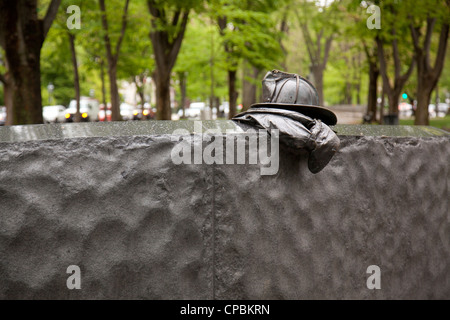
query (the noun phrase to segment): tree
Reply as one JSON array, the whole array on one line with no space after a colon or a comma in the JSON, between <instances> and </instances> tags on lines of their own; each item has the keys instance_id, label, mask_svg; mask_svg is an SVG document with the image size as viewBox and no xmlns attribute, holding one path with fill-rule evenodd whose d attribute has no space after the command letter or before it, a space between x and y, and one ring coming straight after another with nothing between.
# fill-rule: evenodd
<instances>
[{"instance_id":1,"label":"tree","mask_svg":"<svg viewBox=\"0 0 450 320\"><path fill-rule=\"evenodd\" d=\"M378 57L380 64L380 71L383 81L384 92L385 92L388 98L389 106L389 114L394 115L398 114L398 101L403 88L406 82L412 73L416 61L412 58L407 70L401 75L401 69L402 67L399 55L398 40L395 35L395 30L393 27L392 32L393 37L392 44L392 51L394 70L393 84L389 78L386 53L384 49L384 44L380 37L376 37L376 41L378 50Z\"/></svg>"},{"instance_id":2,"label":"tree","mask_svg":"<svg viewBox=\"0 0 450 320\"><path fill-rule=\"evenodd\" d=\"M76 52L75 45L75 35L72 33L68 32L68 36L70 45L72 61L74 73L74 86L75 92L76 108L76 112L74 120L76 122L80 122L81 120L80 107L80 85L78 67Z\"/></svg>"},{"instance_id":3,"label":"tree","mask_svg":"<svg viewBox=\"0 0 450 320\"><path fill-rule=\"evenodd\" d=\"M369 116L368 122L377 122L377 95L378 89L379 69L377 48L375 40L374 41L377 29L369 29L367 26L367 13L371 12L367 7L367 2L362 4L358 2L350 1L345 3L345 17L348 22L343 34L348 39L353 39L362 44L358 48L359 52L364 52L366 65L368 76L367 99L366 117ZM364 68L358 66L358 70L361 72Z\"/></svg>"},{"instance_id":4,"label":"tree","mask_svg":"<svg viewBox=\"0 0 450 320\"><path fill-rule=\"evenodd\" d=\"M374 122L377 121L377 96L378 80L380 72L378 62L376 48L370 47L363 41L364 50L366 55L366 60L369 66L369 81L368 90L367 105L366 114L370 116L370 122ZM382 121L381 117L379 121Z\"/></svg>"},{"instance_id":5,"label":"tree","mask_svg":"<svg viewBox=\"0 0 450 320\"><path fill-rule=\"evenodd\" d=\"M104 41L104 35L102 19L100 15L101 13L97 4L94 2L84 0L83 3L83 22L82 26L83 32L83 37L78 37L78 43L81 61L80 66L82 68L80 76L85 80L80 83L82 92L84 88L90 91L94 86L101 94L101 98L99 98L106 112L107 108L107 102L110 98L110 90L106 90L106 81L105 77L106 73L107 65L106 47ZM122 12L121 4L117 2L109 2L115 6L110 6L108 11L113 17L121 14L117 12ZM118 23L108 27L114 30L109 30L112 36L116 37L120 36L120 31ZM117 63L119 65L124 56L123 52L126 46L121 44L121 53L120 58ZM127 37L124 37L123 41L126 43ZM129 29L129 21L126 28Z\"/></svg>"},{"instance_id":6,"label":"tree","mask_svg":"<svg viewBox=\"0 0 450 320\"><path fill-rule=\"evenodd\" d=\"M211 87L213 82L210 73L214 74L214 65L210 63L216 59L211 55L214 51L211 41L213 30L206 20L204 21L197 15L192 15L190 21L189 26L186 31L185 38L183 42L175 65L173 70L176 76L174 82L178 84L179 90L179 105L183 111L183 118L185 115L185 108L189 102L188 95L191 94L192 100L200 99L205 101L211 93ZM198 86L198 82L201 82Z\"/></svg>"},{"instance_id":7,"label":"tree","mask_svg":"<svg viewBox=\"0 0 450 320\"><path fill-rule=\"evenodd\" d=\"M40 68L40 57L41 49L48 32L57 13L61 0L52 0L48 7L45 17L41 20L38 15L38 5L37 0L20 0L14 1L4 0L0 0L0 46L4 48L9 70L12 106L12 124L24 124L43 123L42 110Z\"/></svg>"},{"instance_id":8,"label":"tree","mask_svg":"<svg viewBox=\"0 0 450 320\"><path fill-rule=\"evenodd\" d=\"M237 70L241 60L243 59L258 70L265 68L272 69L277 66L281 55L281 50L278 33L275 22L269 14L279 6L279 1L270 1L266 0L254 1L222 0L213 1L212 12L212 16L217 20L220 31L222 37L224 50L226 54L227 64L229 100L229 118L233 118L236 113L236 107L238 95L237 88Z\"/></svg>"},{"instance_id":9,"label":"tree","mask_svg":"<svg viewBox=\"0 0 450 320\"><path fill-rule=\"evenodd\" d=\"M185 34L185 38L182 44L176 64L173 70L176 75L175 81L179 86L178 95L180 107L188 106L190 101L209 101L211 109L219 107L221 98L223 101L227 94L226 69L225 56L223 51L221 42L217 41L220 37L216 22L203 13L191 15L190 22Z\"/></svg>"},{"instance_id":10,"label":"tree","mask_svg":"<svg viewBox=\"0 0 450 320\"><path fill-rule=\"evenodd\" d=\"M99 4L101 12L101 18L103 29L104 42L106 50L106 54L108 66L108 71L110 87L111 107L111 117L113 121L121 120L120 111L120 101L117 83L117 65L121 46L125 33L127 25L127 17L129 2L129 0L125 0L124 8L122 14L122 20L120 33L114 51L113 50L111 41L110 30L106 11L105 2L104 0L99 0Z\"/></svg>"},{"instance_id":11,"label":"tree","mask_svg":"<svg viewBox=\"0 0 450 320\"><path fill-rule=\"evenodd\" d=\"M148 22L147 4L144 2L130 2L129 15L129 20L127 28L127 37L124 39L121 57L118 63L118 78L124 79L135 84L137 96L139 96L142 112L144 112L144 105L148 97L145 90L148 85L148 78L154 70L154 64L152 46L151 42L148 36L148 29L141 27Z\"/></svg>"},{"instance_id":12,"label":"tree","mask_svg":"<svg viewBox=\"0 0 450 320\"><path fill-rule=\"evenodd\" d=\"M55 87L51 95L54 104L68 105L74 97L73 67L71 61L70 45L68 40L66 24L63 26L59 24L57 18L49 32L41 51L41 68L42 102L44 106L50 97L50 92L47 91L47 88L50 83ZM68 17L64 10L60 10L61 20Z\"/></svg>"},{"instance_id":13,"label":"tree","mask_svg":"<svg viewBox=\"0 0 450 320\"><path fill-rule=\"evenodd\" d=\"M297 19L302 31L310 60L310 71L319 96L319 102L324 105L323 86L323 76L328 60L333 40L336 36L337 32L336 22L338 13L337 9L339 2L332 2L331 4L326 1L322 6L316 3L303 0L300 5L301 10L295 11Z\"/></svg>"},{"instance_id":14,"label":"tree","mask_svg":"<svg viewBox=\"0 0 450 320\"><path fill-rule=\"evenodd\" d=\"M157 120L171 120L171 115L170 88L171 73L177 59L185 33L191 10L198 7L202 1L196 0L190 0L186 1L178 0L165 1L159 0L148 0L147 2L149 11L151 15L151 25L150 38L153 46L153 50L156 64L153 75L156 85L156 93L157 115Z\"/></svg>"},{"instance_id":15,"label":"tree","mask_svg":"<svg viewBox=\"0 0 450 320\"><path fill-rule=\"evenodd\" d=\"M405 6L399 5L393 0L383 2L382 7L382 20L383 28L376 34L375 39L377 46L377 51L381 75L383 82L383 92L388 96L389 110L389 115L398 115L398 102L404 86L411 75L415 66L415 60L405 49L411 45L407 40L407 20L398 17L406 17ZM388 45L393 49L386 51L384 47Z\"/></svg>"},{"instance_id":16,"label":"tree","mask_svg":"<svg viewBox=\"0 0 450 320\"><path fill-rule=\"evenodd\" d=\"M76 49L75 42L76 37L76 33L68 28L66 28L67 24L65 15L61 15L56 18L56 24L59 28L59 30L66 34L68 39L70 50L73 69L73 74L75 95L76 107L76 112L74 118L74 122L81 122L80 105L80 85L78 65ZM82 3L83 2L79 0L75 2L74 0L65 0L63 3L63 8L68 7L71 5L78 5L79 8Z\"/></svg>"},{"instance_id":17,"label":"tree","mask_svg":"<svg viewBox=\"0 0 450 320\"><path fill-rule=\"evenodd\" d=\"M95 78L86 74L86 63L87 61L84 49L85 38L90 38L90 29L95 20L90 17L91 8L98 8L88 0L63 0L57 15L48 34L41 51L41 68L42 98L43 104L47 103L47 95L51 99L54 104L68 105L71 100L76 99L78 90L76 87L78 82L79 91L79 95L87 95L90 89L91 82ZM72 5L80 8L80 21L77 17L77 11L67 11ZM47 88L50 83L54 88L51 93L47 91ZM76 73L78 73L79 81L74 81ZM71 48L71 39L73 35L73 48ZM100 46L96 51L102 51ZM74 57L76 60L76 65L74 62ZM88 77L90 81L86 81Z\"/></svg>"},{"instance_id":18,"label":"tree","mask_svg":"<svg viewBox=\"0 0 450 320\"><path fill-rule=\"evenodd\" d=\"M249 64L248 61L244 61L243 66L243 72L242 95L242 99L243 111L247 110L252 104L256 103L257 99L257 83L260 84L260 79L258 79L261 73L261 70Z\"/></svg>"},{"instance_id":19,"label":"tree","mask_svg":"<svg viewBox=\"0 0 450 320\"><path fill-rule=\"evenodd\" d=\"M272 18L275 24L274 27L278 31L274 33L278 42L281 53L275 64L279 64L281 70L287 70L288 66L287 61L288 50L283 42L284 38L288 35L289 29L289 14L292 10L293 0L285 0L281 1L277 1L276 6L273 11L270 18ZM257 95L261 96L261 90L259 90L264 67L259 66L257 67L253 65L246 60L244 60L243 66L242 89L242 110L244 111L259 100ZM275 67L273 66L267 66L267 68L272 69Z\"/></svg>"},{"instance_id":20,"label":"tree","mask_svg":"<svg viewBox=\"0 0 450 320\"><path fill-rule=\"evenodd\" d=\"M289 14L292 10L293 0L288 0L282 5L281 5L279 10L274 12L277 16L275 20L279 22L279 28L278 26L279 31L277 39L279 43L282 54L280 65L283 71L287 69L287 60L288 50L283 42L283 38L289 34Z\"/></svg>"},{"instance_id":21,"label":"tree","mask_svg":"<svg viewBox=\"0 0 450 320\"><path fill-rule=\"evenodd\" d=\"M411 36L412 37L415 56L415 60L417 64L417 106L415 114L415 125L429 125L428 105L429 105L432 92L436 86L444 66L446 50L448 41L449 31L450 1L424 1L426 3L416 4L411 8L415 14L409 16ZM440 24L440 29L437 50L435 57L434 65L430 65L432 40L433 33L437 24ZM425 22L425 33L422 38L422 32Z\"/></svg>"},{"instance_id":22,"label":"tree","mask_svg":"<svg viewBox=\"0 0 450 320\"><path fill-rule=\"evenodd\" d=\"M344 81L342 88L343 93L341 102L342 104L351 105L353 104L354 91L356 91L357 104L361 103L360 102L359 93L360 93L361 71L361 65L360 48L352 41L347 39L343 39L340 41L336 41L336 47L339 48L339 53L338 57L343 60L345 68L342 68L341 73Z\"/></svg>"}]
</instances>

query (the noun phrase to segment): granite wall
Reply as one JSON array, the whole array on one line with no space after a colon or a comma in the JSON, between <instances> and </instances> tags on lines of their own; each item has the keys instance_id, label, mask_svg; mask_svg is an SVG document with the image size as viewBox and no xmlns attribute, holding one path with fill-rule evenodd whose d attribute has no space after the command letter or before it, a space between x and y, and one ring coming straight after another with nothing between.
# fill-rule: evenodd
<instances>
[{"instance_id":1,"label":"granite wall","mask_svg":"<svg viewBox=\"0 0 450 320\"><path fill-rule=\"evenodd\" d=\"M293 156L281 146L279 169L276 175L260 175L260 165L174 164L170 155L177 142L171 132L180 126L193 133L193 143L198 146L202 138L189 120L184 123L159 123L73 124L0 128L0 299L419 299L448 299L450 295L450 216L449 208L450 136L434 128L346 126L335 126L341 140L341 148L326 168L317 174L309 173L306 156ZM81 268L81 289L68 290L66 268L75 264ZM369 290L366 285L369 265L378 265L381 271L381 289ZM226 138L225 129L233 129L238 136L244 132L233 122L203 122L203 129L218 129Z\"/></svg>"}]
</instances>

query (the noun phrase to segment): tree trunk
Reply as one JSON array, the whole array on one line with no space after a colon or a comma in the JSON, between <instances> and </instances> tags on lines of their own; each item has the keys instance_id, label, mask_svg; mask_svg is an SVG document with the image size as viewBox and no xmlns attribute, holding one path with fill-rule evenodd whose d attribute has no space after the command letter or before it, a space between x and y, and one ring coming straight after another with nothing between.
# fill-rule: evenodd
<instances>
[{"instance_id":1,"label":"tree trunk","mask_svg":"<svg viewBox=\"0 0 450 320\"><path fill-rule=\"evenodd\" d=\"M426 70L428 61L426 60L425 55L421 47L420 49L416 51L417 67L418 84L417 87L417 104L414 123L416 125L429 125L429 115L428 106L430 101L431 95L435 85L432 72L427 72Z\"/></svg>"},{"instance_id":2,"label":"tree trunk","mask_svg":"<svg viewBox=\"0 0 450 320\"><path fill-rule=\"evenodd\" d=\"M171 73L167 74L167 70L163 70L163 74L162 76L158 69L158 73L155 73L156 94L157 116L157 120L171 120L171 115L170 90L170 74Z\"/></svg>"},{"instance_id":3,"label":"tree trunk","mask_svg":"<svg viewBox=\"0 0 450 320\"><path fill-rule=\"evenodd\" d=\"M215 77L214 68L215 64L214 43L214 32L211 32L210 41L210 98L209 96L211 114L213 114L213 109L215 106ZM219 114L219 110L217 105L216 113L217 117ZM185 114L184 104L183 107L183 118Z\"/></svg>"},{"instance_id":4,"label":"tree trunk","mask_svg":"<svg viewBox=\"0 0 450 320\"><path fill-rule=\"evenodd\" d=\"M429 114L428 107L431 96L431 95L433 88L430 86L421 86L419 91L419 87L418 85L417 96L417 105L415 115L415 119L414 124L417 125L429 125Z\"/></svg>"},{"instance_id":5,"label":"tree trunk","mask_svg":"<svg viewBox=\"0 0 450 320\"><path fill-rule=\"evenodd\" d=\"M101 85L102 97L102 102L104 106L105 114L105 122L106 120L106 114L107 108L106 97L105 78L104 65L104 61L102 58L100 61Z\"/></svg>"},{"instance_id":6,"label":"tree trunk","mask_svg":"<svg viewBox=\"0 0 450 320\"><path fill-rule=\"evenodd\" d=\"M361 86L360 83L356 83L358 84L355 84L356 96L356 103L358 106L361 105L360 91L362 90L360 90Z\"/></svg>"},{"instance_id":7,"label":"tree trunk","mask_svg":"<svg viewBox=\"0 0 450 320\"><path fill-rule=\"evenodd\" d=\"M325 69L320 66L314 65L313 64L310 68L312 74L314 78L313 81L319 97L319 105L324 106L323 84L323 70Z\"/></svg>"},{"instance_id":8,"label":"tree trunk","mask_svg":"<svg viewBox=\"0 0 450 320\"><path fill-rule=\"evenodd\" d=\"M361 54L359 53L358 52L357 56L353 56L352 62L353 66L353 70L354 88L356 92L356 105L361 105L361 98L360 94L361 90L361 62Z\"/></svg>"},{"instance_id":9,"label":"tree trunk","mask_svg":"<svg viewBox=\"0 0 450 320\"><path fill-rule=\"evenodd\" d=\"M170 70L168 74L167 70L158 70L158 72L155 72L156 95L157 120L171 120L171 114L170 87Z\"/></svg>"},{"instance_id":10,"label":"tree trunk","mask_svg":"<svg viewBox=\"0 0 450 320\"><path fill-rule=\"evenodd\" d=\"M144 111L145 107L145 99L144 95L143 88L139 88L137 91L138 94L141 101L141 110Z\"/></svg>"},{"instance_id":11,"label":"tree trunk","mask_svg":"<svg viewBox=\"0 0 450 320\"><path fill-rule=\"evenodd\" d=\"M41 42L36 39L36 35L28 35L33 41L29 40L26 47L22 44L26 41L16 33L17 37L8 37L6 41L7 45L5 49L6 55L8 62L8 67L11 78L11 99L13 108L12 113L12 124L28 124L43 123L41 93L40 66L40 56Z\"/></svg>"},{"instance_id":12,"label":"tree trunk","mask_svg":"<svg viewBox=\"0 0 450 320\"><path fill-rule=\"evenodd\" d=\"M186 74L185 72L181 72L179 73L180 87L180 103L182 110L182 117L185 118L185 114L186 98L186 89L187 79ZM213 102L211 102L211 110L213 106Z\"/></svg>"},{"instance_id":13,"label":"tree trunk","mask_svg":"<svg viewBox=\"0 0 450 320\"><path fill-rule=\"evenodd\" d=\"M230 46L229 41L224 41L224 47L227 57L226 56L228 67L227 66L228 82L228 89L229 111L228 118L230 119L234 117L237 113L236 106L237 101L238 93L236 89L236 75L237 71L236 71L238 64L233 57L233 53L234 51L233 46ZM227 22L228 20L226 16L222 16L218 18L218 23L221 35L224 36L225 34L224 30L227 26Z\"/></svg>"},{"instance_id":14,"label":"tree trunk","mask_svg":"<svg viewBox=\"0 0 450 320\"><path fill-rule=\"evenodd\" d=\"M235 70L228 70L228 82L229 88L228 86L229 94L229 113L228 117L229 119L233 118L236 114L237 112L236 107L238 95L238 93L236 89L236 75L237 71Z\"/></svg>"},{"instance_id":15,"label":"tree trunk","mask_svg":"<svg viewBox=\"0 0 450 320\"><path fill-rule=\"evenodd\" d=\"M347 81L346 80L345 87L345 92L344 90L345 95L344 100L344 104L351 105L352 103L352 86L351 82Z\"/></svg>"},{"instance_id":16,"label":"tree trunk","mask_svg":"<svg viewBox=\"0 0 450 320\"><path fill-rule=\"evenodd\" d=\"M120 100L118 90L117 81L116 74L117 76L116 65L108 63L109 65L108 71L110 83L110 88L111 110L111 117L112 121L117 121L122 120L120 113Z\"/></svg>"},{"instance_id":17,"label":"tree trunk","mask_svg":"<svg viewBox=\"0 0 450 320\"><path fill-rule=\"evenodd\" d=\"M444 64L449 33L449 26L448 22L442 25L439 37L439 42L435 60L434 66L431 66L430 61L430 51L432 34L436 22L436 18L427 17L427 24L426 33L424 37L423 45L419 47L419 30L411 23L410 27L418 69L417 72L418 81L417 90L417 105L414 124L419 125L429 125L428 112L428 105L430 101L432 91L437 84L443 68Z\"/></svg>"},{"instance_id":18,"label":"tree trunk","mask_svg":"<svg viewBox=\"0 0 450 320\"><path fill-rule=\"evenodd\" d=\"M134 82L136 86L136 91L139 97L141 106L142 115L144 118L145 102L145 97L144 93L145 81L144 83L145 76L141 74L141 75L134 77Z\"/></svg>"},{"instance_id":19,"label":"tree trunk","mask_svg":"<svg viewBox=\"0 0 450 320\"><path fill-rule=\"evenodd\" d=\"M260 72L256 67L251 68L247 65L244 69L243 85L242 100L243 107L242 111L244 111L248 109L251 105L256 103L256 97L257 87L254 82L258 77ZM249 81L245 78L250 78L254 81Z\"/></svg>"},{"instance_id":20,"label":"tree trunk","mask_svg":"<svg viewBox=\"0 0 450 320\"><path fill-rule=\"evenodd\" d=\"M398 92L394 91L395 92L390 92L390 94L388 94L389 114L391 115L398 114L398 108L399 100L401 92L399 90Z\"/></svg>"},{"instance_id":21,"label":"tree trunk","mask_svg":"<svg viewBox=\"0 0 450 320\"><path fill-rule=\"evenodd\" d=\"M7 115L5 123L5 125L13 125L13 120L12 122L13 116L13 110L12 91L12 87L10 76L8 72L4 75L4 77L5 81L3 82L4 96L4 101L6 109Z\"/></svg>"},{"instance_id":22,"label":"tree trunk","mask_svg":"<svg viewBox=\"0 0 450 320\"><path fill-rule=\"evenodd\" d=\"M68 34L71 52L72 62L74 70L74 84L75 92L76 108L76 112L74 120L74 122L80 122L81 120L80 107L80 90L79 77L77 60L75 46L75 35L74 35L70 33Z\"/></svg>"},{"instance_id":23,"label":"tree trunk","mask_svg":"<svg viewBox=\"0 0 450 320\"><path fill-rule=\"evenodd\" d=\"M145 104L144 89L142 88L139 90L138 91L139 99L141 99L141 106L142 116L144 116Z\"/></svg>"},{"instance_id":24,"label":"tree trunk","mask_svg":"<svg viewBox=\"0 0 450 320\"><path fill-rule=\"evenodd\" d=\"M435 91L435 98L436 112L440 111L438 109L438 105L440 101L439 90L439 86L440 85L436 84Z\"/></svg>"},{"instance_id":25,"label":"tree trunk","mask_svg":"<svg viewBox=\"0 0 450 320\"><path fill-rule=\"evenodd\" d=\"M171 120L170 85L170 79L171 73L176 61L184 36L189 18L190 8L183 9L177 8L173 10L173 19L169 18L169 14L166 10L160 9L155 0L148 0L147 2L150 13L152 17L152 28L150 32L150 37L153 47L156 65L156 69L154 73L156 88L157 120Z\"/></svg>"},{"instance_id":26,"label":"tree trunk","mask_svg":"<svg viewBox=\"0 0 450 320\"><path fill-rule=\"evenodd\" d=\"M45 15L45 19L39 19L37 12L37 0L24 0L22 1L0 1L0 44L4 49L8 66L8 71L11 77L11 85L10 90L12 105L12 118L11 120L13 124L24 124L43 123L41 93L40 66L40 50L52 23L56 15L61 0L52 0Z\"/></svg>"},{"instance_id":27,"label":"tree trunk","mask_svg":"<svg viewBox=\"0 0 450 320\"><path fill-rule=\"evenodd\" d=\"M278 39L279 45L282 51L282 55L280 58L280 65L282 69L280 70L287 70L287 59L288 51L283 43L283 35L288 35L289 29L288 16L291 10L292 10L289 4L283 9L283 13L282 18L280 23L279 34ZM245 109L245 104L244 107Z\"/></svg>"},{"instance_id":28,"label":"tree trunk","mask_svg":"<svg viewBox=\"0 0 450 320\"><path fill-rule=\"evenodd\" d=\"M384 116L385 100L385 90L383 87L382 91L381 98L380 112L379 123L382 124L384 123Z\"/></svg>"},{"instance_id":29,"label":"tree trunk","mask_svg":"<svg viewBox=\"0 0 450 320\"><path fill-rule=\"evenodd\" d=\"M376 62L370 62L369 60L369 79L368 98L367 111L366 111L368 115L371 115L371 122L375 122L377 117L377 89L378 85L377 85L379 74L379 70L378 70Z\"/></svg>"},{"instance_id":30,"label":"tree trunk","mask_svg":"<svg viewBox=\"0 0 450 320\"><path fill-rule=\"evenodd\" d=\"M43 123L42 109L40 71L40 47L31 49L28 45L28 58L23 60L21 59L9 59L9 67L13 79L12 83L13 124L32 124ZM20 55L27 55L23 51Z\"/></svg>"},{"instance_id":31,"label":"tree trunk","mask_svg":"<svg viewBox=\"0 0 450 320\"><path fill-rule=\"evenodd\" d=\"M393 84L391 85L389 78L386 55L383 46L383 42L381 38L377 36L376 39L378 55L378 59L380 64L380 73L382 77L383 85L383 91L387 94L389 103L389 115L398 115L398 104L400 95L404 85L412 73L416 62L413 58L407 70L404 74L401 74L401 64L398 46L398 41L395 37L397 31L393 28L391 32L394 37L392 41L392 52L394 68Z\"/></svg>"},{"instance_id":32,"label":"tree trunk","mask_svg":"<svg viewBox=\"0 0 450 320\"><path fill-rule=\"evenodd\" d=\"M390 90L390 91L386 93L388 100L389 109L388 110L389 115L393 115L398 114L398 108L400 93L402 92L398 91Z\"/></svg>"},{"instance_id":33,"label":"tree trunk","mask_svg":"<svg viewBox=\"0 0 450 320\"><path fill-rule=\"evenodd\" d=\"M125 0L125 5L123 10L122 21L122 26L119 37L116 44L115 52L113 52L110 39L109 32L109 28L106 11L105 2L104 0L99 0L99 4L102 15L101 17L104 34L104 39L106 51L108 66L108 71L110 83L111 109L112 121L122 120L120 113L120 102L117 83L117 63L119 56L120 49L127 25L127 16L128 12L129 0Z\"/></svg>"}]
</instances>

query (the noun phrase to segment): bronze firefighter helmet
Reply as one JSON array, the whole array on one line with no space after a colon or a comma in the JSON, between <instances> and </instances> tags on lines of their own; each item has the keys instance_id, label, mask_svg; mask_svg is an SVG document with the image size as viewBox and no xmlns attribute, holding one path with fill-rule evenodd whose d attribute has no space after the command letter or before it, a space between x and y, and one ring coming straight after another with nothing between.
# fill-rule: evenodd
<instances>
[{"instance_id":1,"label":"bronze firefighter helmet","mask_svg":"<svg viewBox=\"0 0 450 320\"><path fill-rule=\"evenodd\" d=\"M254 104L250 107L255 108L261 107L270 108L275 108L296 111L312 118L321 120L328 125L335 125L337 121L336 115L331 111L323 107L319 106L319 99L318 94L314 86L306 79L296 74L283 72L278 70L272 70L267 73L262 81L263 91L263 103Z\"/></svg>"}]
</instances>

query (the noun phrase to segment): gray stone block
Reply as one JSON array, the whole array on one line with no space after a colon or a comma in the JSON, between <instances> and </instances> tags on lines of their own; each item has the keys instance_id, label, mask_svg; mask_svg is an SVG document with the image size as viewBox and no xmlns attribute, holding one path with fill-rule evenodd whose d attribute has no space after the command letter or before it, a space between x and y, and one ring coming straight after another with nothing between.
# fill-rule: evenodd
<instances>
[{"instance_id":1,"label":"gray stone block","mask_svg":"<svg viewBox=\"0 0 450 320\"><path fill-rule=\"evenodd\" d=\"M75 124L11 127L0 128L0 299L336 299L447 299L450 295L450 246L449 179L450 137L445 132L429 127L335 126L341 140L341 148L326 168L316 175L309 173L305 156L295 156L281 147L279 172L272 176L260 176L260 165L175 165L169 156L176 142L171 140L173 130L182 127L194 133L192 121L174 122L143 122L100 124ZM78 265L81 269L81 290L69 290L66 286L68 265ZM369 290L366 286L368 265L378 265L381 270L381 290ZM230 121L205 121L202 129L214 128L223 133L229 128L238 135L244 131ZM195 143L200 144L200 136L195 134Z\"/></svg>"}]
</instances>

